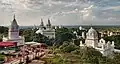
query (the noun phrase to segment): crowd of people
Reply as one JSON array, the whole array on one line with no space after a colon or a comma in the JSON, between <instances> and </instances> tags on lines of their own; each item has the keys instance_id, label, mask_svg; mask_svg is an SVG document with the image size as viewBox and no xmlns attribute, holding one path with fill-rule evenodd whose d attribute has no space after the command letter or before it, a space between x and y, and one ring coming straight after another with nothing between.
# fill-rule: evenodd
<instances>
[{"instance_id":1,"label":"crowd of people","mask_svg":"<svg viewBox=\"0 0 120 64\"><path fill-rule=\"evenodd\" d=\"M21 50L15 53L12 53L5 57L5 63L9 63L10 64L10 63L16 61L14 62L19 62L20 64L25 63L27 64L28 63L35 59L39 59L41 56L45 54L45 51L44 51L47 47L46 46L42 44L43 45L27 45L21 46L19 49Z\"/></svg>"}]
</instances>

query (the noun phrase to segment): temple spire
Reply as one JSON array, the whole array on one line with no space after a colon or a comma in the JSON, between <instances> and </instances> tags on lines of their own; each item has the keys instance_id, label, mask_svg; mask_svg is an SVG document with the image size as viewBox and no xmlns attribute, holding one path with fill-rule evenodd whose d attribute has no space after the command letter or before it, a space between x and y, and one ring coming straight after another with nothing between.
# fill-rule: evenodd
<instances>
[{"instance_id":1,"label":"temple spire","mask_svg":"<svg viewBox=\"0 0 120 64\"><path fill-rule=\"evenodd\" d=\"M40 26L44 26L43 19L41 17L41 22Z\"/></svg>"},{"instance_id":2,"label":"temple spire","mask_svg":"<svg viewBox=\"0 0 120 64\"><path fill-rule=\"evenodd\" d=\"M15 19L15 13L13 18Z\"/></svg>"},{"instance_id":3,"label":"temple spire","mask_svg":"<svg viewBox=\"0 0 120 64\"><path fill-rule=\"evenodd\" d=\"M10 39L13 38L19 38L19 24L18 26L17 22L15 18L15 14L13 17L13 21L12 21L10 26L9 27L9 34L8 34Z\"/></svg>"},{"instance_id":4,"label":"temple spire","mask_svg":"<svg viewBox=\"0 0 120 64\"><path fill-rule=\"evenodd\" d=\"M48 26L51 26L50 19L48 17Z\"/></svg>"},{"instance_id":5,"label":"temple spire","mask_svg":"<svg viewBox=\"0 0 120 64\"><path fill-rule=\"evenodd\" d=\"M15 26L18 27L17 21L16 20L15 15L14 13L13 20L11 23L11 26Z\"/></svg>"}]
</instances>

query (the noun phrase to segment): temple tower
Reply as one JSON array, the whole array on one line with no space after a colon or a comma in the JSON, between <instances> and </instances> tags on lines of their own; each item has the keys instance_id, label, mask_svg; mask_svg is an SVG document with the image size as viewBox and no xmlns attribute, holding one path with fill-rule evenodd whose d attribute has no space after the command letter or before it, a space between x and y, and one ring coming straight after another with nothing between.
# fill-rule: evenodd
<instances>
[{"instance_id":1,"label":"temple tower","mask_svg":"<svg viewBox=\"0 0 120 64\"><path fill-rule=\"evenodd\" d=\"M49 18L48 21L47 28L51 28L51 23Z\"/></svg>"},{"instance_id":2,"label":"temple tower","mask_svg":"<svg viewBox=\"0 0 120 64\"><path fill-rule=\"evenodd\" d=\"M14 16L13 19L14 17L13 21L12 21L10 26L9 27L9 31L8 29L9 34L8 32L9 39L14 39L19 38L19 24L18 26L16 19L14 14Z\"/></svg>"},{"instance_id":3,"label":"temple tower","mask_svg":"<svg viewBox=\"0 0 120 64\"><path fill-rule=\"evenodd\" d=\"M86 46L95 48L96 47L98 46L98 35L96 31L96 30L91 27L88 31L87 35L86 33L86 38L85 42Z\"/></svg>"}]
</instances>

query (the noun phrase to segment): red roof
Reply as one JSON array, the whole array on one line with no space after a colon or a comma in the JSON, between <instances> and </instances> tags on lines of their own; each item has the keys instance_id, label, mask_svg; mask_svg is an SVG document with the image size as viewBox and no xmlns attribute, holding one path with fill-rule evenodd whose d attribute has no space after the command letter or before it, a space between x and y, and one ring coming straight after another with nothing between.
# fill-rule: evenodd
<instances>
[{"instance_id":1,"label":"red roof","mask_svg":"<svg viewBox=\"0 0 120 64\"><path fill-rule=\"evenodd\" d=\"M15 46L15 42L0 42L0 47L4 47Z\"/></svg>"}]
</instances>

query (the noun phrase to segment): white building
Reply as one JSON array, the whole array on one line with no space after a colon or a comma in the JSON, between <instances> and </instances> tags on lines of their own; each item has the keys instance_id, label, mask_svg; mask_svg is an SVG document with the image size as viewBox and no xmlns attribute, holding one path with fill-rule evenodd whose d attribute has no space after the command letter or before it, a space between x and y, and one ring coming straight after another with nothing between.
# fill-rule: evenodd
<instances>
[{"instance_id":1,"label":"white building","mask_svg":"<svg viewBox=\"0 0 120 64\"><path fill-rule=\"evenodd\" d=\"M55 29L53 29L49 19L48 18L48 23L45 27L43 21L41 18L41 23L39 28L40 29L36 31L37 34L40 33L45 36L49 38L55 38Z\"/></svg>"},{"instance_id":2,"label":"white building","mask_svg":"<svg viewBox=\"0 0 120 64\"><path fill-rule=\"evenodd\" d=\"M86 30L81 26L80 25L79 30Z\"/></svg>"},{"instance_id":3,"label":"white building","mask_svg":"<svg viewBox=\"0 0 120 64\"><path fill-rule=\"evenodd\" d=\"M97 47L98 41L98 35L96 31L97 30L95 30L91 27L88 31L88 33L86 33L86 38L85 42L86 46L90 46L94 48Z\"/></svg>"},{"instance_id":4,"label":"white building","mask_svg":"<svg viewBox=\"0 0 120 64\"><path fill-rule=\"evenodd\" d=\"M104 55L102 56L107 56L112 54L114 51L114 42L110 42L110 41L107 42L103 39L98 40L98 34L94 28L93 30L92 26L88 31L88 34L87 32L86 37L85 44L82 44L82 42L80 42L80 46L83 46L92 47L96 49L102 53Z\"/></svg>"},{"instance_id":5,"label":"white building","mask_svg":"<svg viewBox=\"0 0 120 64\"><path fill-rule=\"evenodd\" d=\"M15 18L15 14L14 17L13 21L12 21L10 26L9 27L8 33L8 37L4 37L3 35L3 42L16 42L17 44L17 46L24 45L24 37L20 36L19 35L19 24L18 26L17 22Z\"/></svg>"},{"instance_id":6,"label":"white building","mask_svg":"<svg viewBox=\"0 0 120 64\"><path fill-rule=\"evenodd\" d=\"M82 38L85 39L85 32L82 32Z\"/></svg>"}]
</instances>

